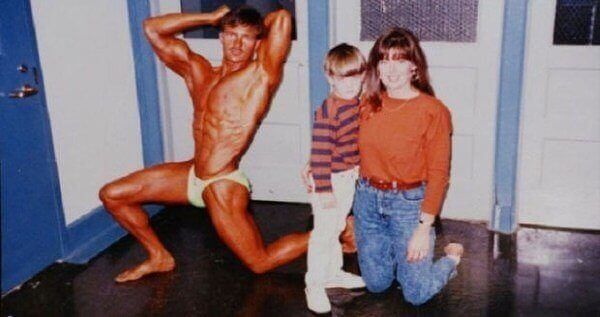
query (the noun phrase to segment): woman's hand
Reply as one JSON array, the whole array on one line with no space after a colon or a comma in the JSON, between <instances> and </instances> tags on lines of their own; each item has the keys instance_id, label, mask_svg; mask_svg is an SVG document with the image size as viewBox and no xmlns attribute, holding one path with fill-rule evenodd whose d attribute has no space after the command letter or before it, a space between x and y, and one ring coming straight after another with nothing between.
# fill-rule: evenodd
<instances>
[{"instance_id":1,"label":"woman's hand","mask_svg":"<svg viewBox=\"0 0 600 317\"><path fill-rule=\"evenodd\" d=\"M313 190L312 182L311 181L311 176L310 163L307 163L303 169L301 171L301 178L306 188L308 193L312 192Z\"/></svg>"},{"instance_id":2,"label":"woman's hand","mask_svg":"<svg viewBox=\"0 0 600 317\"><path fill-rule=\"evenodd\" d=\"M415 262L419 261L423 259L427 256L430 249L430 230L432 229L431 225L427 224L419 224L413 233L408 245L407 256L408 262Z\"/></svg>"}]
</instances>

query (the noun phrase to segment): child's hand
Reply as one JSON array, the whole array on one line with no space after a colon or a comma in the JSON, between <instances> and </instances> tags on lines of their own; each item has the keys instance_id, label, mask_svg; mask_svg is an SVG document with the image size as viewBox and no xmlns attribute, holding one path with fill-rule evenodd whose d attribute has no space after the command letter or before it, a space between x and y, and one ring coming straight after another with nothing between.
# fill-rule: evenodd
<instances>
[{"instance_id":1,"label":"child's hand","mask_svg":"<svg viewBox=\"0 0 600 317\"><path fill-rule=\"evenodd\" d=\"M321 207L325 209L331 209L336 207L337 203L335 196L333 193L319 193L321 194L317 194L317 197L320 203L321 203Z\"/></svg>"},{"instance_id":2,"label":"child's hand","mask_svg":"<svg viewBox=\"0 0 600 317\"><path fill-rule=\"evenodd\" d=\"M313 190L313 188L311 180L311 174L310 165L308 162L303 169L301 171L301 178L306 188L308 193L312 192Z\"/></svg>"}]
</instances>

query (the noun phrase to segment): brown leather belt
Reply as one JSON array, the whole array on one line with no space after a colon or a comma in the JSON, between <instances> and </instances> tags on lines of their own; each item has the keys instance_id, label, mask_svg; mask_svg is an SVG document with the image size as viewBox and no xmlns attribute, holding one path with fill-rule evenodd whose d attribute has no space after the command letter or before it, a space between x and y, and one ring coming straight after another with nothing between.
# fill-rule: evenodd
<instances>
[{"instance_id":1,"label":"brown leather belt","mask_svg":"<svg viewBox=\"0 0 600 317\"><path fill-rule=\"evenodd\" d=\"M380 190L408 190L416 188L422 186L422 182L407 183L403 183L396 181L387 181L369 177L361 177L362 180L368 183L372 186Z\"/></svg>"}]
</instances>

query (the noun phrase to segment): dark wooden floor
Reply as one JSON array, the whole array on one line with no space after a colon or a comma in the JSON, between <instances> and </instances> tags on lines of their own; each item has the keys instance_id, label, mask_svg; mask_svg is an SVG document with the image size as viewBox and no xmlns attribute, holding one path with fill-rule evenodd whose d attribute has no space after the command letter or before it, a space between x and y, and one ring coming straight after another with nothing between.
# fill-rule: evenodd
<instances>
[{"instance_id":1,"label":"dark wooden floor","mask_svg":"<svg viewBox=\"0 0 600 317\"><path fill-rule=\"evenodd\" d=\"M168 208L152 220L159 235L176 258L178 265L174 272L151 276L128 284L116 285L112 278L121 271L144 259L144 251L130 236L125 237L84 266L61 263L52 265L16 290L4 296L1 302L2 316L276 316L311 316L306 307L303 290L304 258L262 276L253 275L220 243L203 209L188 208ZM437 254L449 240L464 243L467 253L459 268L459 274L444 290L425 305L415 307L405 302L399 289L394 286L382 294L334 289L328 291L336 316L600 316L600 233L579 232L522 227L516 235L500 236L489 232L483 224L444 220L436 246ZM252 208L258 223L268 242L291 231L307 231L310 223L310 207L302 204L281 204L254 202ZM346 257L346 270L358 272L356 256Z\"/></svg>"}]
</instances>

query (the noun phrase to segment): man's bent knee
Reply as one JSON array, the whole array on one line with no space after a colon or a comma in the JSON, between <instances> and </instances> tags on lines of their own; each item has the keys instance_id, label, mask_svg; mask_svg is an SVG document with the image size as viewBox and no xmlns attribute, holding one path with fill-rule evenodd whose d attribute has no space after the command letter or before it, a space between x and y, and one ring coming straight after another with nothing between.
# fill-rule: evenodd
<instances>
[{"instance_id":1,"label":"man's bent knee","mask_svg":"<svg viewBox=\"0 0 600 317\"><path fill-rule=\"evenodd\" d=\"M109 208L123 202L127 199L140 192L142 188L142 185L132 184L127 184L109 183L102 187L99 192L99 197L105 206Z\"/></svg>"},{"instance_id":2,"label":"man's bent knee","mask_svg":"<svg viewBox=\"0 0 600 317\"><path fill-rule=\"evenodd\" d=\"M255 259L250 259L249 261L245 261L246 265L253 273L257 274L261 274L265 273L270 270L272 266L269 260L262 258L261 259L257 258Z\"/></svg>"},{"instance_id":3,"label":"man's bent knee","mask_svg":"<svg viewBox=\"0 0 600 317\"><path fill-rule=\"evenodd\" d=\"M112 187L115 185L109 184L104 185L100 190L98 196L104 205L110 204L113 200L113 198L112 200L113 193Z\"/></svg>"}]
</instances>

